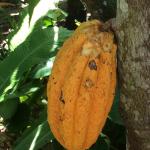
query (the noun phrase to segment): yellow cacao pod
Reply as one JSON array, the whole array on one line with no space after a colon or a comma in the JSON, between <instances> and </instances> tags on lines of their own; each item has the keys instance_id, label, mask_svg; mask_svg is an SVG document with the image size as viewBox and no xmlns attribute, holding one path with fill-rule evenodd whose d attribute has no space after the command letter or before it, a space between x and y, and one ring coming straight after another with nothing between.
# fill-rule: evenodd
<instances>
[{"instance_id":1,"label":"yellow cacao pod","mask_svg":"<svg viewBox=\"0 0 150 150\"><path fill-rule=\"evenodd\" d=\"M95 143L104 125L113 102L115 90L116 82L116 51L117 47L114 43L114 38L112 32L101 31L102 27L102 23L97 20L93 20L81 24L75 31L71 37L65 41L63 45L60 49L56 57L48 83L47 89L48 103L48 120L51 130L56 138L66 149L71 150L83 150L88 149L91 145Z\"/></svg>"}]
</instances>

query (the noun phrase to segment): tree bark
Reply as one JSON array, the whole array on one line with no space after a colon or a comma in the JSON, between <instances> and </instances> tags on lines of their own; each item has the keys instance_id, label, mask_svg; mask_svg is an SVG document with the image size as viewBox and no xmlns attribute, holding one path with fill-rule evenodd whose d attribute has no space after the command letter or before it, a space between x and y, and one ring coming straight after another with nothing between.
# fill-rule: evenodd
<instances>
[{"instance_id":1,"label":"tree bark","mask_svg":"<svg viewBox=\"0 0 150 150\"><path fill-rule=\"evenodd\" d=\"M121 90L120 105L121 115L123 119L127 129L127 150L150 150L150 0L117 0L117 9L116 26L115 30L118 42L118 67L119 85ZM91 12L92 18L98 18L99 12L97 7L99 5L97 0L82 0L85 4L87 8L88 12Z\"/></svg>"},{"instance_id":2,"label":"tree bark","mask_svg":"<svg viewBox=\"0 0 150 150\"><path fill-rule=\"evenodd\" d=\"M127 128L127 133L128 143L127 148L130 150L150 150L150 0L118 0L117 7L117 22L118 56L118 64L119 82L121 90L121 97L120 102L121 114L124 120L125 124Z\"/></svg>"}]
</instances>

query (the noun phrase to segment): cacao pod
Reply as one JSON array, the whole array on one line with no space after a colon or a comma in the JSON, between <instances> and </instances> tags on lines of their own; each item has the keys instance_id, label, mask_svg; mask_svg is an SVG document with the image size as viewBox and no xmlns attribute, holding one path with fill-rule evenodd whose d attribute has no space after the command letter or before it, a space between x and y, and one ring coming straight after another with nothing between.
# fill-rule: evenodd
<instances>
[{"instance_id":1,"label":"cacao pod","mask_svg":"<svg viewBox=\"0 0 150 150\"><path fill-rule=\"evenodd\" d=\"M48 120L51 130L56 138L66 149L71 150L83 150L87 149L94 143L95 143L104 125L113 102L115 92L116 80L116 51L117 47L114 43L114 38L111 32L102 31L102 23L97 20L93 20L81 24L75 31L71 37L65 41L63 45L60 49L56 57L48 83L47 89L48 103Z\"/></svg>"}]
</instances>

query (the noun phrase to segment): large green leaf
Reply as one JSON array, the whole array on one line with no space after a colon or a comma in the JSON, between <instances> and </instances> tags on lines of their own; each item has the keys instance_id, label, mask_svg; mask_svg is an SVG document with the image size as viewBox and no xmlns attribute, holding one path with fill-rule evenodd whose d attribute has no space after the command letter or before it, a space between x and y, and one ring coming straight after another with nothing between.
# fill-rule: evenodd
<instances>
[{"instance_id":1,"label":"large green leaf","mask_svg":"<svg viewBox=\"0 0 150 150\"><path fill-rule=\"evenodd\" d=\"M22 85L22 83L20 87L19 85L19 89L13 93L12 94L8 94L5 98L4 104L7 99L9 100L10 99L21 98L25 96L25 97L29 95L31 96L32 93L36 93L39 89L40 91L42 86L43 88L43 85L39 82L35 83L34 81L29 82ZM0 104L0 106L2 102L3 103L2 101Z\"/></svg>"},{"instance_id":2,"label":"large green leaf","mask_svg":"<svg viewBox=\"0 0 150 150\"><path fill-rule=\"evenodd\" d=\"M47 112L45 108L41 113L39 119L35 121L30 125L29 124L29 128L26 129L23 133L20 138L17 139L17 140L13 146L13 150L37 150L43 146L43 145L47 144L50 140L54 138L53 135L50 130L47 120Z\"/></svg>"},{"instance_id":3,"label":"large green leaf","mask_svg":"<svg viewBox=\"0 0 150 150\"><path fill-rule=\"evenodd\" d=\"M33 14L34 9L39 2L41 0L30 0L29 3L28 9L29 15L29 23L31 20L31 18Z\"/></svg>"},{"instance_id":4,"label":"large green leaf","mask_svg":"<svg viewBox=\"0 0 150 150\"><path fill-rule=\"evenodd\" d=\"M19 21L17 22L20 22L18 25L17 31L16 29L15 32L14 32L10 34L15 36L11 37L13 36L10 36L10 46L11 50L12 50L22 43L25 39L32 31L35 27L35 26L39 20L42 20L45 15L46 15L49 10L56 9L55 2L56 1L44 0L30 0L28 3L30 4L24 8L20 13L19 17Z\"/></svg>"},{"instance_id":5,"label":"large green leaf","mask_svg":"<svg viewBox=\"0 0 150 150\"><path fill-rule=\"evenodd\" d=\"M34 79L42 78L46 76L50 76L48 75L52 72L51 71L53 65L54 59L54 57L50 59L45 63L38 64L32 71L31 69L30 75L29 73L30 78L36 78Z\"/></svg>"},{"instance_id":6,"label":"large green leaf","mask_svg":"<svg viewBox=\"0 0 150 150\"><path fill-rule=\"evenodd\" d=\"M62 28L56 28L58 29L54 28L45 29L35 28L35 29L27 39L20 45L15 49L15 51L10 54L5 60L0 63L0 72L1 70L0 77L0 92L1 98L0 96L0 101L4 100L5 95L13 93L16 90L18 82L23 77L23 73L24 73L33 66L33 65L38 64L46 60L50 57L52 57L56 54L55 50L61 45L62 45L63 41L70 36L71 32L66 29ZM49 51L52 50L52 52Z\"/></svg>"},{"instance_id":7,"label":"large green leaf","mask_svg":"<svg viewBox=\"0 0 150 150\"><path fill-rule=\"evenodd\" d=\"M0 68L1 71L0 76L0 95L2 95L0 99L0 101L2 101L7 92L8 93L13 92L12 88L13 89L16 88L17 82L22 77L23 73L29 69L29 68L35 64L39 63L44 60L48 58L50 52L50 48L51 48L53 44L53 40L54 34L53 30L48 29L42 30L44 29L38 29L40 30L33 31L31 35L26 39L24 43L23 43L15 49L15 51L10 54L2 63L1 61Z\"/></svg>"},{"instance_id":8,"label":"large green leaf","mask_svg":"<svg viewBox=\"0 0 150 150\"><path fill-rule=\"evenodd\" d=\"M13 150L37 150L50 141L53 137L53 136L49 128L48 122L47 121L43 121L43 122L28 132L29 133L25 135L16 146L14 146Z\"/></svg>"},{"instance_id":9,"label":"large green leaf","mask_svg":"<svg viewBox=\"0 0 150 150\"><path fill-rule=\"evenodd\" d=\"M29 1L29 7L28 7L30 19L30 24L31 26L35 24L34 23L38 20L39 20L39 18L43 17L49 10L56 9L56 6L54 1L46 0L31 0L33 1Z\"/></svg>"}]
</instances>

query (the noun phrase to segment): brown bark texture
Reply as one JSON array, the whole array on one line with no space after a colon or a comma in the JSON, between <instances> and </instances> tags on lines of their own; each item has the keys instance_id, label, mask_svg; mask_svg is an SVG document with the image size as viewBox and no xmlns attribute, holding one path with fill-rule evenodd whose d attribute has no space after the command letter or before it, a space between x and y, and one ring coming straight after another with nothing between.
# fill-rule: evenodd
<instances>
[{"instance_id":1,"label":"brown bark texture","mask_svg":"<svg viewBox=\"0 0 150 150\"><path fill-rule=\"evenodd\" d=\"M150 150L150 0L117 0L117 11L116 24L114 30L116 34L117 38L118 46L118 70L119 84L121 92L120 103L120 112L126 126L127 130L127 150ZM91 12L92 19L97 18L99 14L98 7L99 5L97 0L81 0L87 8L87 12Z\"/></svg>"},{"instance_id":2,"label":"brown bark texture","mask_svg":"<svg viewBox=\"0 0 150 150\"><path fill-rule=\"evenodd\" d=\"M118 49L118 66L119 80L121 91L121 95L120 102L121 114L127 128L127 135L128 143L127 148L130 150L150 150L150 0L118 0L117 7L117 20L116 20L118 31L117 29Z\"/></svg>"}]
</instances>

